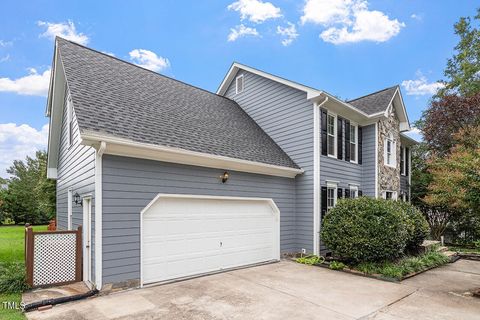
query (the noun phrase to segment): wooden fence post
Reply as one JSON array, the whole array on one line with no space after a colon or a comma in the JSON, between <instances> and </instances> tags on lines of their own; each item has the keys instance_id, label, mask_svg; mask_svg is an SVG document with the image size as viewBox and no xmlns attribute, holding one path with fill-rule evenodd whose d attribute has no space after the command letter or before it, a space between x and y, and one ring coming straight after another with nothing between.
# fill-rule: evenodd
<instances>
[{"instance_id":1,"label":"wooden fence post","mask_svg":"<svg viewBox=\"0 0 480 320\"><path fill-rule=\"evenodd\" d=\"M34 240L32 227L28 226L25 229L25 260L26 272L27 284L31 286L32 288L33 284L33 273L34 251Z\"/></svg>"},{"instance_id":2,"label":"wooden fence post","mask_svg":"<svg viewBox=\"0 0 480 320\"><path fill-rule=\"evenodd\" d=\"M77 232L76 235L76 266L75 281L82 281L83 273L82 271L83 267L83 253L82 246L83 248L82 241L82 226L78 226Z\"/></svg>"}]
</instances>

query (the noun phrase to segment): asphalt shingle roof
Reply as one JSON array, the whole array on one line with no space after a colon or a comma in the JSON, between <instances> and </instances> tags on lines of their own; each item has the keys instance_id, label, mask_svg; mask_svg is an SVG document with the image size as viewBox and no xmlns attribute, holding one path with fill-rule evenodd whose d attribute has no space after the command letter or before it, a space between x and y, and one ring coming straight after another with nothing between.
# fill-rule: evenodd
<instances>
[{"instance_id":1,"label":"asphalt shingle roof","mask_svg":"<svg viewBox=\"0 0 480 320\"><path fill-rule=\"evenodd\" d=\"M236 102L226 98L145 69L61 38L57 38L60 58L63 64L79 127L82 132L88 131L100 133L144 143L180 148L188 150L293 168L299 168L294 162L258 125Z\"/></svg>"},{"instance_id":2,"label":"asphalt shingle roof","mask_svg":"<svg viewBox=\"0 0 480 320\"><path fill-rule=\"evenodd\" d=\"M384 111L386 110L394 94L398 87L399 86L393 86L355 99L347 101L350 104L369 115Z\"/></svg>"}]
</instances>

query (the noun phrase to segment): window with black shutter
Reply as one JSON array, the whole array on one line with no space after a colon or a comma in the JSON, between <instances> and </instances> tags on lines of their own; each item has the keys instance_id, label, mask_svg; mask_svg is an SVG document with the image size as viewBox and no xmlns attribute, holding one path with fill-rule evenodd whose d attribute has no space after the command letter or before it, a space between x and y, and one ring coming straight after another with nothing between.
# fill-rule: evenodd
<instances>
[{"instance_id":1,"label":"window with black shutter","mask_svg":"<svg viewBox=\"0 0 480 320\"><path fill-rule=\"evenodd\" d=\"M358 195L359 197L363 196L363 194L362 190L358 190Z\"/></svg>"},{"instance_id":2,"label":"window with black shutter","mask_svg":"<svg viewBox=\"0 0 480 320\"><path fill-rule=\"evenodd\" d=\"M346 199L350 198L350 189L345 189L345 198L348 198Z\"/></svg>"},{"instance_id":3,"label":"window with black shutter","mask_svg":"<svg viewBox=\"0 0 480 320\"><path fill-rule=\"evenodd\" d=\"M321 217L322 221L327 212L327 187L321 187Z\"/></svg>"},{"instance_id":4,"label":"window with black shutter","mask_svg":"<svg viewBox=\"0 0 480 320\"><path fill-rule=\"evenodd\" d=\"M322 146L321 147L321 151L322 155L327 155L327 111L325 110L321 110L321 142Z\"/></svg>"},{"instance_id":5,"label":"window with black shutter","mask_svg":"<svg viewBox=\"0 0 480 320\"><path fill-rule=\"evenodd\" d=\"M350 161L350 134L351 136L350 129L351 131L350 121L346 120L345 123L345 146L346 144L345 153L345 161Z\"/></svg>"},{"instance_id":6,"label":"window with black shutter","mask_svg":"<svg viewBox=\"0 0 480 320\"><path fill-rule=\"evenodd\" d=\"M338 188L337 191L337 199L343 198L343 190L342 188Z\"/></svg>"},{"instance_id":7,"label":"window with black shutter","mask_svg":"<svg viewBox=\"0 0 480 320\"><path fill-rule=\"evenodd\" d=\"M405 148L405 175L408 176L409 176L410 163L409 162L410 152L410 148Z\"/></svg>"},{"instance_id":8,"label":"window with black shutter","mask_svg":"<svg viewBox=\"0 0 480 320\"><path fill-rule=\"evenodd\" d=\"M362 150L363 132L362 127L359 126L358 129L358 164L362 164Z\"/></svg>"},{"instance_id":9,"label":"window with black shutter","mask_svg":"<svg viewBox=\"0 0 480 320\"><path fill-rule=\"evenodd\" d=\"M343 119L339 118L337 118L337 158L339 159L343 159Z\"/></svg>"}]
</instances>

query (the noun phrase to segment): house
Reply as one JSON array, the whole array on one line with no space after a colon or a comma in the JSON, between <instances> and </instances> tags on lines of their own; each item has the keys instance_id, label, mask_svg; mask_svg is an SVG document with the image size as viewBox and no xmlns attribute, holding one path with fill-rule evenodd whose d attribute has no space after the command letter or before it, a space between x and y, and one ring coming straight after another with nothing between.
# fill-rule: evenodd
<instances>
[{"instance_id":1,"label":"house","mask_svg":"<svg viewBox=\"0 0 480 320\"><path fill-rule=\"evenodd\" d=\"M326 92L302 85L238 63L233 64L215 94L57 37L46 113L50 120L47 173L49 178L57 180L57 224L60 229L72 229L82 224L84 232L83 255L83 280L101 289L113 284L120 286L135 286L184 278L225 269L278 260L282 253L304 250L318 254L326 250L319 237L322 217L338 198L365 196L409 200L410 168L410 146L415 142L403 134L410 126L399 87L395 86L351 101L343 101Z\"/></svg>"}]
</instances>

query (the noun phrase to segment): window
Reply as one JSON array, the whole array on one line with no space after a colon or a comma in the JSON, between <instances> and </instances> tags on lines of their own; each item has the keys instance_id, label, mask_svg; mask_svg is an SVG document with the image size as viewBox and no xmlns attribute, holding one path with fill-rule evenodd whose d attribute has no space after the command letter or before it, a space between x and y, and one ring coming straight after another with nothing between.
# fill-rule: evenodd
<instances>
[{"instance_id":1,"label":"window","mask_svg":"<svg viewBox=\"0 0 480 320\"><path fill-rule=\"evenodd\" d=\"M355 125L350 124L350 161L355 163L358 161L357 158L357 145L358 145L357 141L358 131L358 127Z\"/></svg>"},{"instance_id":2,"label":"window","mask_svg":"<svg viewBox=\"0 0 480 320\"><path fill-rule=\"evenodd\" d=\"M327 119L327 134L328 138L327 142L328 150L328 155L331 156L335 157L336 155L336 116L331 114L328 114Z\"/></svg>"},{"instance_id":3,"label":"window","mask_svg":"<svg viewBox=\"0 0 480 320\"><path fill-rule=\"evenodd\" d=\"M337 199L337 185L333 183L327 183L327 211L332 208L335 207Z\"/></svg>"},{"instance_id":4,"label":"window","mask_svg":"<svg viewBox=\"0 0 480 320\"><path fill-rule=\"evenodd\" d=\"M397 200L397 193L392 191L384 191L383 194L383 198L387 200Z\"/></svg>"},{"instance_id":5,"label":"window","mask_svg":"<svg viewBox=\"0 0 480 320\"><path fill-rule=\"evenodd\" d=\"M71 146L73 141L73 110L71 98L72 97L68 97L67 102L67 117L68 137L68 145Z\"/></svg>"},{"instance_id":6,"label":"window","mask_svg":"<svg viewBox=\"0 0 480 320\"><path fill-rule=\"evenodd\" d=\"M404 158L404 149L401 145L400 150L400 174L404 175L405 172L404 167L405 163Z\"/></svg>"},{"instance_id":7,"label":"window","mask_svg":"<svg viewBox=\"0 0 480 320\"><path fill-rule=\"evenodd\" d=\"M393 167L397 166L396 165L396 145L393 139L393 138L392 134L388 134L390 135L385 139L385 150L384 161L385 165Z\"/></svg>"},{"instance_id":8,"label":"window","mask_svg":"<svg viewBox=\"0 0 480 320\"><path fill-rule=\"evenodd\" d=\"M350 198L358 198L358 187L356 186L352 186L351 184L350 189Z\"/></svg>"},{"instance_id":9,"label":"window","mask_svg":"<svg viewBox=\"0 0 480 320\"><path fill-rule=\"evenodd\" d=\"M236 94L243 92L244 88L244 77L245 76L241 75L236 78Z\"/></svg>"},{"instance_id":10,"label":"window","mask_svg":"<svg viewBox=\"0 0 480 320\"><path fill-rule=\"evenodd\" d=\"M72 212L73 214L72 205L73 199L72 190L70 189L69 188L68 193L67 202L68 200L67 209L67 228L68 230L72 230Z\"/></svg>"}]
</instances>

